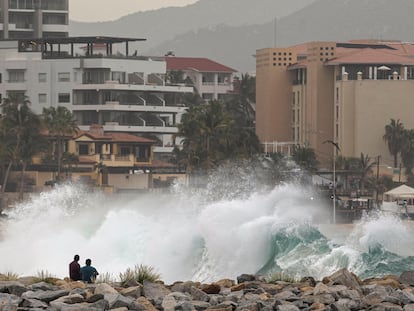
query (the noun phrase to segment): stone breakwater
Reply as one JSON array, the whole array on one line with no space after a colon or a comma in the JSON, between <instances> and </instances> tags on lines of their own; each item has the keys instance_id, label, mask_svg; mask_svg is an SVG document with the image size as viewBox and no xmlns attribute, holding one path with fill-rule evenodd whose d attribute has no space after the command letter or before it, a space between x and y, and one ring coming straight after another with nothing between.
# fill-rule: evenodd
<instances>
[{"instance_id":1,"label":"stone breakwater","mask_svg":"<svg viewBox=\"0 0 414 311\"><path fill-rule=\"evenodd\" d=\"M225 279L209 284L187 281L166 285L160 282L155 283L146 281L142 284L132 283L125 287L103 283L95 284L87 284L65 280L55 280L53 284L42 282L35 283L33 278L28 277L13 281L0 281L0 311L37 310L75 311L90 310L115 310L120 311L129 310L152 311L158 310L171 311L179 310L186 311L234 311L279 310L284 311L307 310L329 310L336 311L359 310L399 310L414 311L414 272L408 270L399 276L391 275L381 278L361 280L346 269L342 269L320 281L316 281L310 277L304 278L299 282L295 283L279 281L272 283L265 282L262 277L244 274L237 277L237 281Z\"/></svg>"}]
</instances>

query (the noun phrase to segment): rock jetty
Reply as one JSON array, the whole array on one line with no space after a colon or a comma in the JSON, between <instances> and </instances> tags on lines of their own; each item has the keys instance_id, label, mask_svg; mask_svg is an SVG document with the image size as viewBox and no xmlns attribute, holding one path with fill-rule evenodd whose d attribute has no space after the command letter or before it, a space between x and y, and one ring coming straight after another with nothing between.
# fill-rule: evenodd
<instances>
[{"instance_id":1,"label":"rock jetty","mask_svg":"<svg viewBox=\"0 0 414 311\"><path fill-rule=\"evenodd\" d=\"M189 281L166 285L161 282L144 281L143 284L132 283L125 287L103 283L87 284L66 280L55 280L53 284L42 282L34 282L34 278L21 278L16 281L0 281L0 311L37 310L76 311L89 310L94 311L109 310L124 311L128 310L151 311L159 310L170 311L180 310L185 311L254 311L263 310L267 311L324 310L340 311L355 310L396 311L400 310L414 311L414 271L406 271L399 276L391 275L385 277L362 280L347 270L343 269L316 282L312 277L303 278L300 282L289 282L279 281L267 284L261 276L244 274L237 277L237 281L225 279L208 284Z\"/></svg>"}]
</instances>

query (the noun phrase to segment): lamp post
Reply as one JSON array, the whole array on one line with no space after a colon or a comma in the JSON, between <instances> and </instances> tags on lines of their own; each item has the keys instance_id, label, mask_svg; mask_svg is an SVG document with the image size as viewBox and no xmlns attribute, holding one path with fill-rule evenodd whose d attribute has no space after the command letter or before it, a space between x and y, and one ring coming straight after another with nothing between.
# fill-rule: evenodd
<instances>
[{"instance_id":1,"label":"lamp post","mask_svg":"<svg viewBox=\"0 0 414 311\"><path fill-rule=\"evenodd\" d=\"M328 143L332 144L335 148L335 150L333 154L333 186L332 190L333 194L333 224L336 224L336 167L335 163L336 157L335 158L336 152L336 151L340 151L340 149L338 143L333 141L334 140L327 140L322 143Z\"/></svg>"}]
</instances>

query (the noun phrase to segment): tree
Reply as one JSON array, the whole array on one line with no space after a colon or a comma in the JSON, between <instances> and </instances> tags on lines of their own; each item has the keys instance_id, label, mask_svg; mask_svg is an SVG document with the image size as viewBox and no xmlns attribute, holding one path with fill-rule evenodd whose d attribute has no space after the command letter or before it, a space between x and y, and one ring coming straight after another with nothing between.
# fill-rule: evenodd
<instances>
[{"instance_id":1,"label":"tree","mask_svg":"<svg viewBox=\"0 0 414 311\"><path fill-rule=\"evenodd\" d=\"M247 74L242 74L241 79L236 79L234 83L234 93L231 98L226 104L228 105L228 109L236 116L236 120L240 123L240 126L245 127L254 127L255 117L254 108L253 110L252 105L255 101L256 90L255 85L256 81L254 77L252 77Z\"/></svg>"},{"instance_id":2,"label":"tree","mask_svg":"<svg viewBox=\"0 0 414 311\"><path fill-rule=\"evenodd\" d=\"M62 106L58 106L57 108L53 107L43 109L43 118L46 126L54 142L53 142L56 148L54 148L56 152L55 156L57 159L58 179L61 173L62 155L63 157L65 139L69 136L71 136L79 130L73 115L67 108Z\"/></svg>"},{"instance_id":3,"label":"tree","mask_svg":"<svg viewBox=\"0 0 414 311\"><path fill-rule=\"evenodd\" d=\"M404 138L404 127L400 120L391 119L390 124L386 125L385 128L385 133L383 137L383 138L385 142L386 140L389 151L394 158L394 167L397 167L398 153L399 155L401 151Z\"/></svg>"},{"instance_id":4,"label":"tree","mask_svg":"<svg viewBox=\"0 0 414 311\"><path fill-rule=\"evenodd\" d=\"M18 94L11 94L3 100L2 107L3 114L1 121L1 125L3 140L3 153L6 157L7 167L4 174L2 192L6 190L9 174L13 164L22 164L24 170L29 160L39 147L38 138L40 135L40 123L38 117L33 113L29 107L30 102L28 98L22 94L16 93ZM23 171L22 176L25 175Z\"/></svg>"},{"instance_id":5,"label":"tree","mask_svg":"<svg viewBox=\"0 0 414 311\"><path fill-rule=\"evenodd\" d=\"M408 176L412 175L412 170L414 166L414 130L410 129L411 130L404 130L403 135L401 153L401 159L404 166L406 170L406 175Z\"/></svg>"},{"instance_id":6,"label":"tree","mask_svg":"<svg viewBox=\"0 0 414 311\"><path fill-rule=\"evenodd\" d=\"M175 149L176 162L184 166L188 173L197 170L208 171L217 166L224 161L236 158L248 158L260 151L260 144L256 135L252 129L241 128L235 120L235 116L228 110L226 106L217 101L212 101L209 103L191 105L183 116L181 122L178 126L178 131L177 137L182 137L183 150Z\"/></svg>"},{"instance_id":7,"label":"tree","mask_svg":"<svg viewBox=\"0 0 414 311\"><path fill-rule=\"evenodd\" d=\"M360 188L362 192L365 188L365 182L368 175L368 174L372 172L372 167L375 165L377 165L377 162L372 162L370 157L361 153L360 158L359 164L360 184Z\"/></svg>"},{"instance_id":8,"label":"tree","mask_svg":"<svg viewBox=\"0 0 414 311\"><path fill-rule=\"evenodd\" d=\"M313 172L317 170L318 163L315 152L312 148L303 147L298 145L296 147L295 145L292 155L292 159L303 169L310 172Z\"/></svg>"}]
</instances>

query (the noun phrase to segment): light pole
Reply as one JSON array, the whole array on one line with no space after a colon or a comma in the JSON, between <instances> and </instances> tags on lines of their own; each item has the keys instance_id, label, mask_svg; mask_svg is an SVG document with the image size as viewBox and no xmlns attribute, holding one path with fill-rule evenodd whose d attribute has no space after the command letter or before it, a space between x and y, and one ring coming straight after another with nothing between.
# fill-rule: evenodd
<instances>
[{"instance_id":1,"label":"light pole","mask_svg":"<svg viewBox=\"0 0 414 311\"><path fill-rule=\"evenodd\" d=\"M336 224L336 167L335 163L336 157L335 158L336 152L336 151L340 151L340 149L338 143L333 141L334 140L327 140L322 143L328 143L332 144L335 148L335 150L333 154L333 186L332 190L333 194L333 224Z\"/></svg>"}]
</instances>

